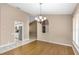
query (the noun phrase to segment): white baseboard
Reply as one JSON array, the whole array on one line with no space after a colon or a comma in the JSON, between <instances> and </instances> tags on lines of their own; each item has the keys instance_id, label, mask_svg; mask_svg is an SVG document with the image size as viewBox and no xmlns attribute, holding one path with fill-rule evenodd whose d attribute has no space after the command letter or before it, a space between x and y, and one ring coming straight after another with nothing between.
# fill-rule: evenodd
<instances>
[{"instance_id":1,"label":"white baseboard","mask_svg":"<svg viewBox=\"0 0 79 59\"><path fill-rule=\"evenodd\" d=\"M72 46L73 51L76 56L77 54L75 50L74 46Z\"/></svg>"},{"instance_id":2,"label":"white baseboard","mask_svg":"<svg viewBox=\"0 0 79 59\"><path fill-rule=\"evenodd\" d=\"M37 39L40 41L49 42L47 43L52 43L56 44L63 45L67 46L72 47L72 45L60 43L47 40L41 40Z\"/></svg>"},{"instance_id":3,"label":"white baseboard","mask_svg":"<svg viewBox=\"0 0 79 59\"><path fill-rule=\"evenodd\" d=\"M73 43L72 41L73 44L72 48L75 54L75 55L79 55L79 48L74 41Z\"/></svg>"},{"instance_id":4,"label":"white baseboard","mask_svg":"<svg viewBox=\"0 0 79 59\"><path fill-rule=\"evenodd\" d=\"M61 45L63 45L67 46L72 47L73 51L75 54L75 55L79 55L79 46L77 46L75 42L72 42L72 45L59 43L58 42L54 42L47 40L43 40L37 39L40 41L48 42L49 43L53 43Z\"/></svg>"},{"instance_id":5,"label":"white baseboard","mask_svg":"<svg viewBox=\"0 0 79 59\"><path fill-rule=\"evenodd\" d=\"M21 46L32 42L36 40L23 40L25 41L20 42L22 41L17 42L13 42L0 46L0 54L8 51Z\"/></svg>"},{"instance_id":6,"label":"white baseboard","mask_svg":"<svg viewBox=\"0 0 79 59\"><path fill-rule=\"evenodd\" d=\"M11 42L11 43L3 45L0 46L0 54L10 50L14 48L15 48L15 42Z\"/></svg>"}]
</instances>

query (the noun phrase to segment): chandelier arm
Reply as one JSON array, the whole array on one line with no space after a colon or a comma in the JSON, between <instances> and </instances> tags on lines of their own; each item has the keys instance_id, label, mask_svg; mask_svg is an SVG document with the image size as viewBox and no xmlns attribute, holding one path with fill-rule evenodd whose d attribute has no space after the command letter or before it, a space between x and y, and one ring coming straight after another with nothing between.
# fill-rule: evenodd
<instances>
[{"instance_id":1,"label":"chandelier arm","mask_svg":"<svg viewBox=\"0 0 79 59\"><path fill-rule=\"evenodd\" d=\"M40 12L39 10L39 15L36 19L38 22L42 24L43 22L43 20L44 22L46 18L42 16L42 3L39 4L40 10L39 8Z\"/></svg>"}]
</instances>

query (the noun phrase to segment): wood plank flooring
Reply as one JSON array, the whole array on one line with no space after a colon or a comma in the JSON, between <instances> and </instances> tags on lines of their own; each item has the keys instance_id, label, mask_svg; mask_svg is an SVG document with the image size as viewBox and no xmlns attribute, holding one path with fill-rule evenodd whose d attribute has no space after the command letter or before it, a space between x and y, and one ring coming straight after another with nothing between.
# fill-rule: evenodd
<instances>
[{"instance_id":1,"label":"wood plank flooring","mask_svg":"<svg viewBox=\"0 0 79 59\"><path fill-rule=\"evenodd\" d=\"M2 54L0 55L74 55L74 53L71 47L66 46L62 45L54 44L49 43L40 41L35 41L33 42L32 42L28 44L14 49L9 51Z\"/></svg>"}]
</instances>

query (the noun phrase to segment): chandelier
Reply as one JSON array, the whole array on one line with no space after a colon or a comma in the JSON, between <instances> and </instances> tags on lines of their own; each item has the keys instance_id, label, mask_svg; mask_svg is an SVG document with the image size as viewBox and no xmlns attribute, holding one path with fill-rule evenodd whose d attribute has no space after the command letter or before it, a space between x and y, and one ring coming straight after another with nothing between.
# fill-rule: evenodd
<instances>
[{"instance_id":1,"label":"chandelier","mask_svg":"<svg viewBox=\"0 0 79 59\"><path fill-rule=\"evenodd\" d=\"M41 23L47 19L47 18L41 15L42 9L41 10L42 4L41 2L40 5L40 15L35 17L35 20L40 23Z\"/></svg>"}]
</instances>

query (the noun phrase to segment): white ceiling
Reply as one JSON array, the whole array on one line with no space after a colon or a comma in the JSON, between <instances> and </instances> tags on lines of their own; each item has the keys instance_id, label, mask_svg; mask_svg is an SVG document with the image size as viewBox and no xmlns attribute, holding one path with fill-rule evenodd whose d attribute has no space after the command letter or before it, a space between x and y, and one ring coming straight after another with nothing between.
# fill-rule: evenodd
<instances>
[{"instance_id":1,"label":"white ceiling","mask_svg":"<svg viewBox=\"0 0 79 59\"><path fill-rule=\"evenodd\" d=\"M41 9L42 7L42 14L72 14L77 4L75 3L43 3ZM39 3L12 3L8 4L16 7L18 7L22 10L33 15L38 15L40 12L40 7Z\"/></svg>"}]
</instances>

